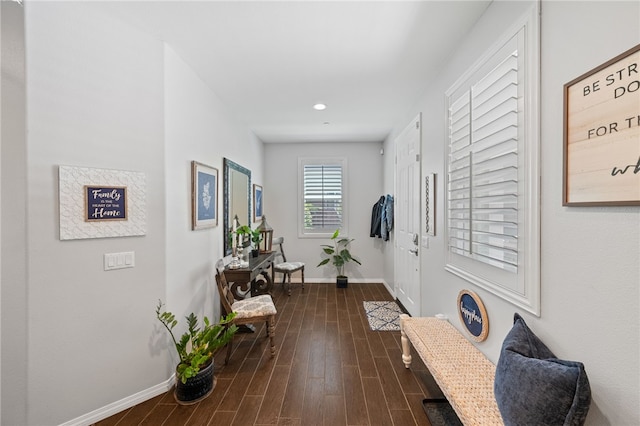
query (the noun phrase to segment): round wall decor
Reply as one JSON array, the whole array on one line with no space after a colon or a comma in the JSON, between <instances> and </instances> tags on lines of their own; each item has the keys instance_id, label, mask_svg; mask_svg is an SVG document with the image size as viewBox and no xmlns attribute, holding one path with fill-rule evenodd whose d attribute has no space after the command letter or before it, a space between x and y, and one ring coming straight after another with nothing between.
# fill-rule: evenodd
<instances>
[{"instance_id":1,"label":"round wall decor","mask_svg":"<svg viewBox=\"0 0 640 426\"><path fill-rule=\"evenodd\" d=\"M478 342L484 341L487 338L489 330L489 322L487 313L484 305L478 295L472 291L468 290L461 290L458 296L457 302L458 306L458 312L460 320L473 339Z\"/></svg>"}]
</instances>

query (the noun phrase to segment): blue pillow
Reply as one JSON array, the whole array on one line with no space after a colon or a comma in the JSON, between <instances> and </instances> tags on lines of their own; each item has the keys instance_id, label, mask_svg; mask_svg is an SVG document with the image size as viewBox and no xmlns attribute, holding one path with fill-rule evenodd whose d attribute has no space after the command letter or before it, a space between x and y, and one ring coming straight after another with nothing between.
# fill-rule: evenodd
<instances>
[{"instance_id":1,"label":"blue pillow","mask_svg":"<svg viewBox=\"0 0 640 426\"><path fill-rule=\"evenodd\" d=\"M591 400L590 386L583 363L558 359L528 327L522 317L516 313L514 317L514 325L504 340L496 370L494 386L494 392L498 407L506 426L547 425L583 425L586 418Z\"/></svg>"}]
</instances>

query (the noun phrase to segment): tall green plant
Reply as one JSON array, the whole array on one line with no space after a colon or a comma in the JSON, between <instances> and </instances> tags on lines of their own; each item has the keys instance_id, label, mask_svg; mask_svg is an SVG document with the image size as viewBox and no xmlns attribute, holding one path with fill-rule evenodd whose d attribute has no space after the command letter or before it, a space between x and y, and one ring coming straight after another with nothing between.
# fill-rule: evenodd
<instances>
[{"instance_id":1,"label":"tall green plant","mask_svg":"<svg viewBox=\"0 0 640 426\"><path fill-rule=\"evenodd\" d=\"M337 229L332 236L333 245L325 244L321 245L324 254L328 256L317 265L319 267L328 264L330 261L336 268L338 277L344 277L344 265L350 261L353 261L358 264L361 265L360 261L352 256L349 250L350 243L355 239L339 238L339 229Z\"/></svg>"},{"instance_id":2,"label":"tall green plant","mask_svg":"<svg viewBox=\"0 0 640 426\"><path fill-rule=\"evenodd\" d=\"M172 330L179 323L171 312L162 311L163 303L159 301L156 311L157 318L164 326L168 330L180 359L177 369L177 374L182 383L186 383L187 379L195 376L199 371L201 367L206 365L212 358L215 350L225 345L231 340L238 329L236 325L231 323L236 314L232 313L224 317L216 324L212 324L206 316L203 317L204 326L200 328L197 318L193 312L186 317L188 329L177 341Z\"/></svg>"}]
</instances>

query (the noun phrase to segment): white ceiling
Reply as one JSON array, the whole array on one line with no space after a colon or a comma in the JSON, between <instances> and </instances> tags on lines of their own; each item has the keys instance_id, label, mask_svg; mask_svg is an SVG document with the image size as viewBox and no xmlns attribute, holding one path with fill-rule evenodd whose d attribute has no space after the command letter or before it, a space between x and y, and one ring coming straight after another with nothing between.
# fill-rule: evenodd
<instances>
[{"instance_id":1,"label":"white ceiling","mask_svg":"<svg viewBox=\"0 0 640 426\"><path fill-rule=\"evenodd\" d=\"M106 10L166 42L212 89L227 107L264 142L383 141L397 122L412 113L410 109L424 92L454 48L488 6L491 1L299 1L171 1L109 2L104 4ZM319 101L328 105L325 111L314 111L311 106Z\"/></svg>"}]
</instances>

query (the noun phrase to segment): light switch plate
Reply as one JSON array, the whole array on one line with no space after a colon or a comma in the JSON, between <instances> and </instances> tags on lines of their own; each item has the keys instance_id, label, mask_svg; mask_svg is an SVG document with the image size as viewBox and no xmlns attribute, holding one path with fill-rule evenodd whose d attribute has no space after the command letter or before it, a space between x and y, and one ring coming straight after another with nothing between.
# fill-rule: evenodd
<instances>
[{"instance_id":1,"label":"light switch plate","mask_svg":"<svg viewBox=\"0 0 640 426\"><path fill-rule=\"evenodd\" d=\"M428 249L429 247L429 237L423 235L422 238L422 247Z\"/></svg>"},{"instance_id":2,"label":"light switch plate","mask_svg":"<svg viewBox=\"0 0 640 426\"><path fill-rule=\"evenodd\" d=\"M104 254L104 270L107 271L111 270L127 268L131 268L135 266L135 252L131 251L132 252L108 253Z\"/></svg>"}]
</instances>

